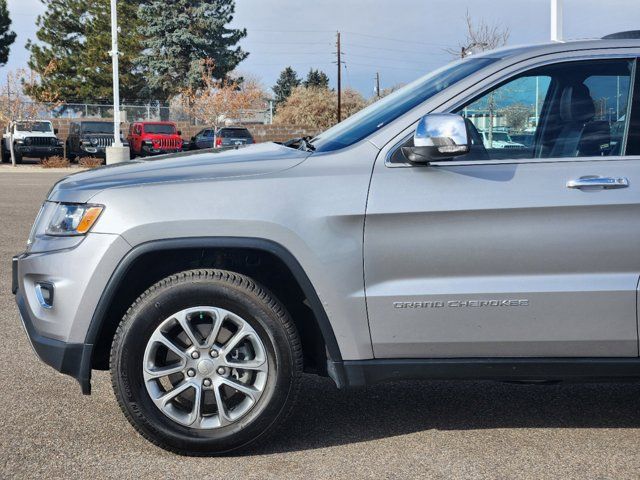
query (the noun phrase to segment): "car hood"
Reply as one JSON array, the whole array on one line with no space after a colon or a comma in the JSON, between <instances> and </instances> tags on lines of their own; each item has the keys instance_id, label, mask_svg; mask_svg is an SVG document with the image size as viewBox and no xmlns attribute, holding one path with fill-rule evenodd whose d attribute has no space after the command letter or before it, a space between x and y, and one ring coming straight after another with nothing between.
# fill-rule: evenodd
<instances>
[{"instance_id":1,"label":"car hood","mask_svg":"<svg viewBox=\"0 0 640 480\"><path fill-rule=\"evenodd\" d=\"M28 137L39 137L52 138L56 138L56 135L52 132L46 132L24 131L16 131L13 136L14 140L27 138Z\"/></svg>"},{"instance_id":2,"label":"car hood","mask_svg":"<svg viewBox=\"0 0 640 480\"><path fill-rule=\"evenodd\" d=\"M48 197L49 201L85 203L99 192L108 189L129 187L171 182L180 182L267 174L291 168L305 160L310 153L286 147L273 143L262 143L239 149L217 152L213 151L184 153L175 155L157 157L147 160L139 160L112 165L71 175L58 182L52 189Z\"/></svg>"}]
</instances>

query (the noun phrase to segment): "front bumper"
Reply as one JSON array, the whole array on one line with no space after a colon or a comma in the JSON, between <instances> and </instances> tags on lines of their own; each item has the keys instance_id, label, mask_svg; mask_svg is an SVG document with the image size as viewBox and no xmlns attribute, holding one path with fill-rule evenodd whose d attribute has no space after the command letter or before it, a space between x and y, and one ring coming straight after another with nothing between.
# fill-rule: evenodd
<instances>
[{"instance_id":1,"label":"front bumper","mask_svg":"<svg viewBox=\"0 0 640 480\"><path fill-rule=\"evenodd\" d=\"M87 156L99 158L106 158L106 147L95 146L89 146L81 145L80 149L83 154Z\"/></svg>"},{"instance_id":2,"label":"front bumper","mask_svg":"<svg viewBox=\"0 0 640 480\"><path fill-rule=\"evenodd\" d=\"M63 154L63 147L59 146L44 146L22 145L16 145L15 150L23 156L30 157L30 156L35 157L62 156Z\"/></svg>"},{"instance_id":3,"label":"front bumper","mask_svg":"<svg viewBox=\"0 0 640 480\"><path fill-rule=\"evenodd\" d=\"M46 337L38 333L34 325L34 321L25 296L18 286L18 262L25 254L12 258L12 291L15 295L22 323L31 345L38 357L45 363L61 373L72 376L79 382L83 394L90 394L91 388L90 380L91 376L91 359L92 345L72 343L68 343L58 340Z\"/></svg>"},{"instance_id":4,"label":"front bumper","mask_svg":"<svg viewBox=\"0 0 640 480\"><path fill-rule=\"evenodd\" d=\"M92 317L109 279L118 263L132 247L118 235L90 233L77 244L70 246L66 243L61 249L53 250L55 240L35 242L32 247L45 247L47 251L25 253L12 258L12 286L25 330L35 351L41 360L60 372L76 378L80 383L83 393L87 394L90 390L91 363L93 342L86 340ZM51 288L50 302L43 299L38 287L45 285Z\"/></svg>"},{"instance_id":5,"label":"front bumper","mask_svg":"<svg viewBox=\"0 0 640 480\"><path fill-rule=\"evenodd\" d=\"M184 150L181 148L167 149L159 148L155 148L151 146L143 145L142 150L143 155L151 156L155 155L159 155L177 153Z\"/></svg>"}]
</instances>

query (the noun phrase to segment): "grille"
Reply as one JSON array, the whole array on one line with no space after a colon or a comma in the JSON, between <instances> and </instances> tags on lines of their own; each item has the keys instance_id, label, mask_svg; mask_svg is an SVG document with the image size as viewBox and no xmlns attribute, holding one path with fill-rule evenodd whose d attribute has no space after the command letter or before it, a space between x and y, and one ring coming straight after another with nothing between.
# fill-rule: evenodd
<instances>
[{"instance_id":1,"label":"grille","mask_svg":"<svg viewBox=\"0 0 640 480\"><path fill-rule=\"evenodd\" d=\"M110 147L114 141L113 137L96 137L98 147Z\"/></svg>"},{"instance_id":2,"label":"grille","mask_svg":"<svg viewBox=\"0 0 640 480\"><path fill-rule=\"evenodd\" d=\"M176 139L168 138L162 138L157 141L157 144L159 148L164 149L176 149L180 147L180 145L181 141Z\"/></svg>"},{"instance_id":3,"label":"grille","mask_svg":"<svg viewBox=\"0 0 640 480\"><path fill-rule=\"evenodd\" d=\"M25 140L25 144L35 146L51 146L53 145L51 137L27 137Z\"/></svg>"}]
</instances>

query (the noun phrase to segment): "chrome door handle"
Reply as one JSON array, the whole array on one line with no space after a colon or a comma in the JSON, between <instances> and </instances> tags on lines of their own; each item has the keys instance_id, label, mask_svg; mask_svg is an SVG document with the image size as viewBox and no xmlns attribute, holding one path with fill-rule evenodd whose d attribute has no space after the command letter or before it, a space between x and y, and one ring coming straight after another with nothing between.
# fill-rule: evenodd
<instances>
[{"instance_id":1,"label":"chrome door handle","mask_svg":"<svg viewBox=\"0 0 640 480\"><path fill-rule=\"evenodd\" d=\"M625 177L613 177L591 176L584 176L577 179L569 180L566 185L567 188L576 189L614 189L627 188L629 185L629 180Z\"/></svg>"}]
</instances>

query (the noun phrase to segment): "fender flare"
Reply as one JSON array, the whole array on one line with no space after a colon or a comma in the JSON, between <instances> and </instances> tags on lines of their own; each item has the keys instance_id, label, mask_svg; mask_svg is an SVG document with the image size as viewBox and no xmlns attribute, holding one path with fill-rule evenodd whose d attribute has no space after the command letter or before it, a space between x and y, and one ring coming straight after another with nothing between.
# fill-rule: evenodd
<instances>
[{"instance_id":1,"label":"fender flare","mask_svg":"<svg viewBox=\"0 0 640 480\"><path fill-rule=\"evenodd\" d=\"M333 378L338 386L343 385L342 356L332 326L314 287L303 268L294 256L283 246L273 241L261 238L243 237L188 237L182 238L154 240L140 244L131 249L122 259L110 277L94 311L84 342L88 347L86 354L92 355L93 348L107 316L108 310L122 281L138 258L151 252L170 250L213 248L240 248L256 250L272 254L281 260L291 272L307 298L316 318L326 346L329 375ZM83 393L90 393L90 387L91 361L83 361L83 367L82 378L88 379L86 385L82 385Z\"/></svg>"}]
</instances>

